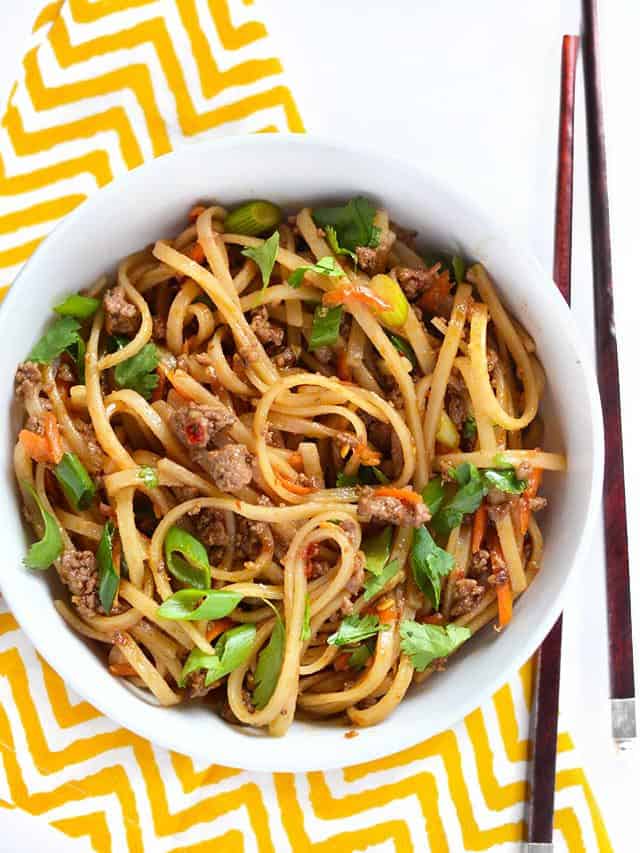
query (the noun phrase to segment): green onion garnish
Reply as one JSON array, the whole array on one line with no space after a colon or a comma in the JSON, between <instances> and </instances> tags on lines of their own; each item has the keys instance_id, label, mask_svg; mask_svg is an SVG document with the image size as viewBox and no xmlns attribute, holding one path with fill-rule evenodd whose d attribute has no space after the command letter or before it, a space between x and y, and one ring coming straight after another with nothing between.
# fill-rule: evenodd
<instances>
[{"instance_id":1,"label":"green onion garnish","mask_svg":"<svg viewBox=\"0 0 640 853\"><path fill-rule=\"evenodd\" d=\"M68 316L80 319L87 319L93 316L100 306L100 300L78 294L71 294L55 306L53 310L58 314L62 316Z\"/></svg>"},{"instance_id":2,"label":"green onion garnish","mask_svg":"<svg viewBox=\"0 0 640 853\"><path fill-rule=\"evenodd\" d=\"M57 520L49 512L45 510L35 489L29 482L23 481L21 486L30 494L40 513L44 527L43 537L37 542L31 545L23 562L27 568L45 570L59 557L63 549L62 538Z\"/></svg>"},{"instance_id":3,"label":"green onion garnish","mask_svg":"<svg viewBox=\"0 0 640 853\"><path fill-rule=\"evenodd\" d=\"M246 662L252 651L256 635L256 627L251 624L243 624L235 627L222 634L214 648L215 653L210 655L197 648L192 650L186 660L182 670L179 682L179 687L185 687L188 674L202 669L208 670L205 680L205 686L209 686L215 681L228 674Z\"/></svg>"},{"instance_id":4,"label":"green onion garnish","mask_svg":"<svg viewBox=\"0 0 640 853\"><path fill-rule=\"evenodd\" d=\"M229 233L235 233L250 236L258 236L277 227L282 220L282 212L279 207L267 201L258 200L245 203L228 214L224 223L225 231Z\"/></svg>"},{"instance_id":5,"label":"green onion garnish","mask_svg":"<svg viewBox=\"0 0 640 853\"><path fill-rule=\"evenodd\" d=\"M196 538L181 528L173 525L165 538L164 547L165 557L167 568L174 577L193 588L200 590L208 590L211 585L211 570L205 546Z\"/></svg>"},{"instance_id":6,"label":"green onion garnish","mask_svg":"<svg viewBox=\"0 0 640 853\"><path fill-rule=\"evenodd\" d=\"M102 535L97 549L96 556L99 578L99 598L105 612L109 615L119 586L119 576L113 561L113 537L115 530L113 522L108 521L104 526Z\"/></svg>"},{"instance_id":7,"label":"green onion garnish","mask_svg":"<svg viewBox=\"0 0 640 853\"><path fill-rule=\"evenodd\" d=\"M96 491L95 486L85 467L75 454L71 452L66 452L59 463L54 467L54 473L67 499L75 511L86 509L91 503Z\"/></svg>"},{"instance_id":8,"label":"green onion garnish","mask_svg":"<svg viewBox=\"0 0 640 853\"><path fill-rule=\"evenodd\" d=\"M157 611L157 615L165 619L190 621L205 620L216 620L227 616L232 612L242 599L240 594L225 590L182 589L164 601Z\"/></svg>"}]
</instances>

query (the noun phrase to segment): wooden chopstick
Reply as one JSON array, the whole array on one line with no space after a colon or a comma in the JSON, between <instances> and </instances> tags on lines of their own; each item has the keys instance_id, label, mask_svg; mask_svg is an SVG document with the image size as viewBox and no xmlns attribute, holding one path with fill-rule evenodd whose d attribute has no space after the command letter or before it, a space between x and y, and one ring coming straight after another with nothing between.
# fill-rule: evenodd
<instances>
[{"instance_id":1,"label":"wooden chopstick","mask_svg":"<svg viewBox=\"0 0 640 853\"><path fill-rule=\"evenodd\" d=\"M596 0L583 0L584 64L591 220L592 254L597 367L605 430L604 508L610 688L613 739L622 747L636 737L635 695L628 550L618 362L613 299L610 231L604 131L599 64L599 47Z\"/></svg>"},{"instance_id":2,"label":"wooden chopstick","mask_svg":"<svg viewBox=\"0 0 640 853\"><path fill-rule=\"evenodd\" d=\"M531 765L528 810L528 850L532 853L552 850L556 760L562 633L562 614L538 650L537 670L532 727L533 752ZM555 224L554 257L554 281L565 298L570 304L571 284L573 181L573 152L575 81L579 38L575 36L563 36L562 58Z\"/></svg>"}]
</instances>

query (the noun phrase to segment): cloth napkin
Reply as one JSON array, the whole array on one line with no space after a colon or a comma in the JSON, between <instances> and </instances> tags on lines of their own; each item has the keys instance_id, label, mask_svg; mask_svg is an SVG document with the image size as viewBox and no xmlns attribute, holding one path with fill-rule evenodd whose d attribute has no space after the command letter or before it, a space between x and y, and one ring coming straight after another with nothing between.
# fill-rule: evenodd
<instances>
[{"instance_id":1,"label":"cloth napkin","mask_svg":"<svg viewBox=\"0 0 640 853\"><path fill-rule=\"evenodd\" d=\"M534 671L530 662L485 705L451 730L388 758L339 771L290 774L251 773L205 764L159 748L116 725L70 691L38 655L9 612L0 615L0 805L45 821L67 836L66 849L121 853L140 851L300 853L338 853L342 851L517 851L524 836L529 719ZM3 112L0 133L0 283L3 295L23 263L60 219L115 176L198 136L304 129L296 99L253 0L65 0L44 6L36 19L19 74ZM568 733L559 734L555 834L556 851L611 851L607 832ZM4 831L0 849L15 849Z\"/></svg>"}]
</instances>

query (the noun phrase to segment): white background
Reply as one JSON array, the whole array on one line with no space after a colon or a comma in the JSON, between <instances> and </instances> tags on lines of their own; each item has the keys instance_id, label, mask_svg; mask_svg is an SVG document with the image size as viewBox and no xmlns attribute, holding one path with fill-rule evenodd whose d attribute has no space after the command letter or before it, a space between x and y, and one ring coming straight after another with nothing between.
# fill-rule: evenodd
<instances>
[{"instance_id":1,"label":"white background","mask_svg":"<svg viewBox=\"0 0 640 853\"><path fill-rule=\"evenodd\" d=\"M580 31L579 0L365 0L258 0L256 14L265 17L283 58L308 130L351 140L364 140L426 165L433 173L450 178L530 247L551 271L561 35ZM637 391L640 354L638 275L636 267L638 204L640 193L638 93L640 62L636 41L640 26L639 0L600 0L602 45L617 324L622 381L628 511L632 576L637 570L640 547L637 511L640 506L640 455L634 452L634 441L640 433L640 396ZM617 755L610 741L602 533L595 535L591 560L580 568L565 615L561 704L564 726L573 733L617 853L637 850L636 814L640 779L640 744L633 752ZM587 342L593 341L590 246L583 87L581 68L577 86L573 309ZM0 97L4 100L14 79L23 47L42 0L4 0L0 47ZM633 591L638 677L640 682L640 581L636 573ZM58 850L59 841L44 827L49 852ZM40 849L34 824L31 820L32 849ZM72 849L67 838L59 849Z\"/></svg>"}]
</instances>

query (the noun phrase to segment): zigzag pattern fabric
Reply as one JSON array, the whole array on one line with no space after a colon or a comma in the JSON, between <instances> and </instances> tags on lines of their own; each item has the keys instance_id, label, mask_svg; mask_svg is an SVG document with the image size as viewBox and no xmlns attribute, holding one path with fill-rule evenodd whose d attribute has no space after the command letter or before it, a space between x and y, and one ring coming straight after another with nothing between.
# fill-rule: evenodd
<instances>
[{"instance_id":1,"label":"zigzag pattern fabric","mask_svg":"<svg viewBox=\"0 0 640 853\"><path fill-rule=\"evenodd\" d=\"M189 758L162 750L116 725L67 690L59 677L41 660L9 612L0 613L0 807L20 809L48 823L71 838L100 853L240 853L346 853L350 851L516 851L523 836L532 664L454 729L399 754L342 771L302 774L258 774L199 764ZM251 0L65 0L42 7L18 77L3 112L0 130L0 283L5 291L37 245L68 212L119 174L203 135L304 130L302 120L279 59ZM612 851L605 827L568 733L559 736L556 814L556 851Z\"/></svg>"}]
</instances>

